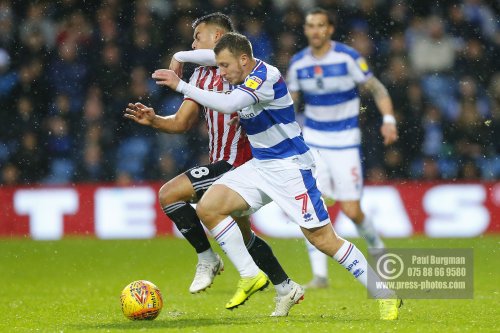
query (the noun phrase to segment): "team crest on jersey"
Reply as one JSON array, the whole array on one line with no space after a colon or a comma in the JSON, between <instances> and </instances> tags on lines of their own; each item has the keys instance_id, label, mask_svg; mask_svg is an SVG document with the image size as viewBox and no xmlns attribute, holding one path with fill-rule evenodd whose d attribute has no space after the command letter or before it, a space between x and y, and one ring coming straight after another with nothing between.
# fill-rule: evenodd
<instances>
[{"instance_id":1,"label":"team crest on jersey","mask_svg":"<svg viewBox=\"0 0 500 333\"><path fill-rule=\"evenodd\" d=\"M367 71L368 73L369 69L368 65L366 61L363 57L361 57L357 59L357 62L361 70L366 73Z\"/></svg>"},{"instance_id":2,"label":"team crest on jersey","mask_svg":"<svg viewBox=\"0 0 500 333\"><path fill-rule=\"evenodd\" d=\"M255 90L261 85L263 81L259 77L255 76L251 76L245 81L244 85L249 88Z\"/></svg>"}]
</instances>

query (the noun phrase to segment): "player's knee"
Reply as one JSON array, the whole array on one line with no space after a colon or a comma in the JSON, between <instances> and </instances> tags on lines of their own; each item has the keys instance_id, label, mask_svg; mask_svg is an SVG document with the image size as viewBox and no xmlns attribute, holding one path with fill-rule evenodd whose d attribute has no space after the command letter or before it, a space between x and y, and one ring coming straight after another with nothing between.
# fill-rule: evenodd
<instances>
[{"instance_id":1,"label":"player's knee","mask_svg":"<svg viewBox=\"0 0 500 333\"><path fill-rule=\"evenodd\" d=\"M315 246L319 250L327 255L332 256L336 253L341 246L343 242L342 238L339 237L332 229L328 229L328 225L327 227L323 227L319 229L315 232L309 234L308 237L309 242Z\"/></svg>"},{"instance_id":2,"label":"player's knee","mask_svg":"<svg viewBox=\"0 0 500 333\"><path fill-rule=\"evenodd\" d=\"M196 212L199 218L203 221L211 221L216 214L216 210L213 206L209 199L208 200L203 197L202 198L197 204L196 208Z\"/></svg>"},{"instance_id":3,"label":"player's knee","mask_svg":"<svg viewBox=\"0 0 500 333\"><path fill-rule=\"evenodd\" d=\"M177 197L176 199L175 193L176 192L172 191L172 187L170 183L165 183L160 189L158 193L158 196L161 207L163 207L169 205L178 201L180 201Z\"/></svg>"}]
</instances>

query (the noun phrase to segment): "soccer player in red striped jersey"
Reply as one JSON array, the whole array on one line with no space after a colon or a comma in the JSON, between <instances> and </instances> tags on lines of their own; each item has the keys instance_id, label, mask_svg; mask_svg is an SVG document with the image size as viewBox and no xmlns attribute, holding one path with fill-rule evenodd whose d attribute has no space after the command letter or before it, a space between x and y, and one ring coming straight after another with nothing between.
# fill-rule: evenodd
<instances>
[{"instance_id":1,"label":"soccer player in red striped jersey","mask_svg":"<svg viewBox=\"0 0 500 333\"><path fill-rule=\"evenodd\" d=\"M217 112L209 108L204 107L203 111L207 126L209 138L209 152L210 164L222 160L236 167L247 161L251 156L250 148L247 137L241 127L237 126L231 126L230 121L237 117L237 114L228 115ZM231 90L229 83L221 78L217 67L197 67L192 76L189 83L205 90L214 91L223 93ZM196 103L191 99L186 96L185 100L190 100Z\"/></svg>"},{"instance_id":2,"label":"soccer player in red striped jersey","mask_svg":"<svg viewBox=\"0 0 500 333\"><path fill-rule=\"evenodd\" d=\"M176 114L164 117L156 115L154 109L140 103L128 104L124 116L140 124L150 126L166 133L184 133L192 127L196 120L200 111L204 112L209 138L209 146L210 164L195 167L175 177L163 185L159 193L159 200L164 212L174 223L178 229L198 253L198 262L194 280L189 289L192 294L205 290L212 284L215 277L223 268L222 260L212 249L196 212L189 202L197 202L211 185L225 173L246 162L252 158L250 147L247 136L241 127L233 125L237 119L236 113L230 115L221 113L200 105L186 96ZM275 287L278 294L276 308L272 316L286 316L293 305L298 302L297 295L304 296L302 287L290 279L277 260L268 244L261 238L255 235L251 229L248 217L236 217L248 250L256 264L265 272ZM220 13L213 13L193 21L194 33L193 49L209 49L208 57L213 58L212 50L219 39L227 32L235 31L229 17ZM218 67L210 66L202 66L195 69L189 83L205 90L226 93L232 89L228 81L221 77ZM172 60L170 68L181 75L183 62L188 62L189 52L178 52Z\"/></svg>"}]
</instances>

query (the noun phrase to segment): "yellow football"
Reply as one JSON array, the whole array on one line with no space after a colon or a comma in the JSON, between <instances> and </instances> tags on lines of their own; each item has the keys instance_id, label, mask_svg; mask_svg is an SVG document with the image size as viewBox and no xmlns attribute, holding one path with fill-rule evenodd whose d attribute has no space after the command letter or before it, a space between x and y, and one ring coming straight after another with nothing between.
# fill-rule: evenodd
<instances>
[{"instance_id":1,"label":"yellow football","mask_svg":"<svg viewBox=\"0 0 500 333\"><path fill-rule=\"evenodd\" d=\"M139 280L129 283L123 290L120 297L122 312L128 318L132 320L153 320L158 316L163 306L163 299L160 290L151 282L144 280Z\"/></svg>"}]
</instances>

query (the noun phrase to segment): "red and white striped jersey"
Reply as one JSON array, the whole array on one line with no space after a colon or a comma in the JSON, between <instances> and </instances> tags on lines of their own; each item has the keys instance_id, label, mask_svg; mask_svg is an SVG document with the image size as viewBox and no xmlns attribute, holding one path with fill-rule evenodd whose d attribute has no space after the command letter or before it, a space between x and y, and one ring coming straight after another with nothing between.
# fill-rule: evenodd
<instances>
[{"instance_id":1,"label":"red and white striped jersey","mask_svg":"<svg viewBox=\"0 0 500 333\"><path fill-rule=\"evenodd\" d=\"M230 120L238 115L234 113L230 115L217 112L209 108L203 107L209 138L209 151L210 163L224 160L236 167L244 163L252 158L249 142L245 132L241 127L232 126L226 125ZM207 66L196 68L190 79L189 83L199 88L209 91L221 92L221 98L226 98L223 94L233 89L229 83L221 77L218 67L212 67ZM193 100L185 95L184 99Z\"/></svg>"}]
</instances>

